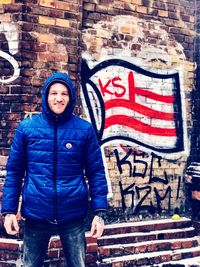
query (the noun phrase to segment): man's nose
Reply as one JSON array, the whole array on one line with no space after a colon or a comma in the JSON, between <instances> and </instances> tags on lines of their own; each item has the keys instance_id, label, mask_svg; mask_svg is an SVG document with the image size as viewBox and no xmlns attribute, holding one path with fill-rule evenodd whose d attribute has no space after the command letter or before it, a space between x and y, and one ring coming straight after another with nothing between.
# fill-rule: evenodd
<instances>
[{"instance_id":1,"label":"man's nose","mask_svg":"<svg viewBox=\"0 0 200 267\"><path fill-rule=\"evenodd\" d=\"M56 96L56 101L60 101L59 102L63 100L62 96L59 94Z\"/></svg>"}]
</instances>

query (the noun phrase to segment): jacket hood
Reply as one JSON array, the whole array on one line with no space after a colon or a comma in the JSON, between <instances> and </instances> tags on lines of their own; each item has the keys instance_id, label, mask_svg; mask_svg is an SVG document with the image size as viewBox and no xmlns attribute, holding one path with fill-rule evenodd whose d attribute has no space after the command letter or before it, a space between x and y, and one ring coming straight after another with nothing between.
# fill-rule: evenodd
<instances>
[{"instance_id":1,"label":"jacket hood","mask_svg":"<svg viewBox=\"0 0 200 267\"><path fill-rule=\"evenodd\" d=\"M63 122L69 119L72 114L75 107L76 101L76 91L72 81L70 77L65 73L61 73L57 72L58 73L54 73L48 78L47 79L44 84L42 96L42 112L46 119L50 120L51 121ZM58 82L59 82L67 86L69 92L70 100L65 110L62 114L58 115L52 112L49 107L48 102L48 97L49 89L52 84Z\"/></svg>"}]
</instances>

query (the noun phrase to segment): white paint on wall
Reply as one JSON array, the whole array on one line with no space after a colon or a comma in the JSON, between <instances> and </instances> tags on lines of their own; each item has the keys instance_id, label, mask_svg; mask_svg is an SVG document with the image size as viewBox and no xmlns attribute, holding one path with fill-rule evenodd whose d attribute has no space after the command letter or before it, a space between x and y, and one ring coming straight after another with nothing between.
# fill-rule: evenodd
<instances>
[{"instance_id":1,"label":"white paint on wall","mask_svg":"<svg viewBox=\"0 0 200 267\"><path fill-rule=\"evenodd\" d=\"M0 78L0 83L7 84L12 82L18 78L20 74L20 70L18 62L17 62L13 56L14 55L17 53L18 53L19 47L19 30L17 24L6 22L1 22L0 25L0 33L4 34L6 39L8 43L9 53L0 50L0 57L5 59L6 60L12 65L13 69L14 70L12 75L10 78L4 79ZM0 74L1 76L1 72Z\"/></svg>"},{"instance_id":2,"label":"white paint on wall","mask_svg":"<svg viewBox=\"0 0 200 267\"><path fill-rule=\"evenodd\" d=\"M101 21L93 26L93 31L87 30L83 30L83 40L86 45L87 50L83 52L83 58L86 58L89 62L91 67L104 60L115 57L125 59L126 57L130 61L134 60L135 64L144 66L146 62L150 62L153 60L162 62L168 67L169 71L174 63L174 58L176 57L180 60L185 60L184 50L181 44L172 39L168 32L165 30L164 26L161 22L152 20L150 21L143 20L132 16L116 16L110 21ZM118 45L115 47L110 44L113 42L107 42L107 40L112 41L116 41ZM151 39L154 39L154 45L151 44ZM92 34L96 31L96 35ZM146 66L150 67L149 64Z\"/></svg>"}]
</instances>

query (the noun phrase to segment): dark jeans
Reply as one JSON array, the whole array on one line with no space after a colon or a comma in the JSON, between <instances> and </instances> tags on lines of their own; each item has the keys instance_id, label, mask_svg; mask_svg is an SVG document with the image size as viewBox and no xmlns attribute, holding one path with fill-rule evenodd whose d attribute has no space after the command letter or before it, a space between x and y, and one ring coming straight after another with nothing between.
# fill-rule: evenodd
<instances>
[{"instance_id":1,"label":"dark jeans","mask_svg":"<svg viewBox=\"0 0 200 267\"><path fill-rule=\"evenodd\" d=\"M50 239L52 235L59 234L60 238L68 267L85 267L84 261L85 255L85 235L84 226L83 222L77 222L61 224L54 224L47 222L38 222L30 220L26 220L24 230L24 251L23 255L24 263L23 267L39 267L43 266L44 259L48 248L48 244Z\"/></svg>"}]
</instances>

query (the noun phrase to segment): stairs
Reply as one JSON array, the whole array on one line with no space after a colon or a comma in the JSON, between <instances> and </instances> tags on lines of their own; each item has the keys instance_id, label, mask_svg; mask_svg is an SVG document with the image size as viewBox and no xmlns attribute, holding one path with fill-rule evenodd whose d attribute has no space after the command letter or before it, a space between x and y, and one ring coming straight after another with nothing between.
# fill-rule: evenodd
<instances>
[{"instance_id":1,"label":"stairs","mask_svg":"<svg viewBox=\"0 0 200 267\"><path fill-rule=\"evenodd\" d=\"M171 219L166 219L147 221L143 221L127 223L123 223L108 225L105 228L104 234L101 238L97 240L97 252L96 256L97 260L96 266L103 267L126 267L144 266L142 267L153 266L157 267L164 266L168 267L171 266L200 266L200 252L199 237L195 235L195 230L190 219L186 218L182 218L179 220L175 221ZM93 243L93 248L95 247L95 243L93 239ZM96 265L86 265L87 267Z\"/></svg>"}]
</instances>

